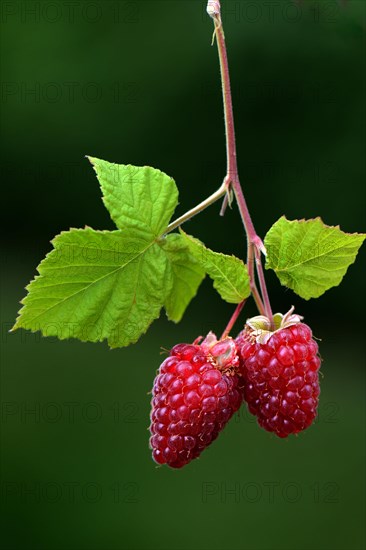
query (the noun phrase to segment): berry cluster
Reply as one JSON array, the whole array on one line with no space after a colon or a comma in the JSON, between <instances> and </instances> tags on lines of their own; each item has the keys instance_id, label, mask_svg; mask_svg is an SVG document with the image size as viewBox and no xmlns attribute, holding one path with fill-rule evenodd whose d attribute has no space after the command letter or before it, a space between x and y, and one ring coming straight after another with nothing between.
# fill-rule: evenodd
<instances>
[{"instance_id":1,"label":"berry cluster","mask_svg":"<svg viewBox=\"0 0 366 550\"><path fill-rule=\"evenodd\" d=\"M199 456L203 450L215 440L220 432L245 400L251 413L256 416L261 427L283 438L301 431L310 426L316 417L320 390L318 373L321 361L318 355L318 345L312 337L311 329L291 310L286 315L276 314L274 318L274 331L267 317L259 316L248 320L244 329L235 340L228 338L218 341L211 332L200 345L200 338L192 344L180 344L175 346L162 364L154 381L150 430L151 434L150 443L155 461L159 464L166 464L174 468L180 468Z\"/></svg>"}]
</instances>

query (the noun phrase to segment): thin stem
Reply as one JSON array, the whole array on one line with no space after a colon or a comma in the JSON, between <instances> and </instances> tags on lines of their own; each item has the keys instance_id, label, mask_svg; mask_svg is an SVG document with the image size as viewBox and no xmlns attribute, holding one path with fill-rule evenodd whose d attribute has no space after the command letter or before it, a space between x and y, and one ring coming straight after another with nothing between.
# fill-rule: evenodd
<instances>
[{"instance_id":1,"label":"thin stem","mask_svg":"<svg viewBox=\"0 0 366 550\"><path fill-rule=\"evenodd\" d=\"M247 263L248 271L250 282L251 291L256 304L257 308L261 315L266 315L266 310L257 287L256 283L255 274L255 267L254 246L249 244L248 250Z\"/></svg>"},{"instance_id":2,"label":"thin stem","mask_svg":"<svg viewBox=\"0 0 366 550\"><path fill-rule=\"evenodd\" d=\"M247 236L248 245L253 244L257 241L258 237L254 228L244 196L239 179L239 178L232 181L232 185L237 202L239 210Z\"/></svg>"},{"instance_id":3,"label":"thin stem","mask_svg":"<svg viewBox=\"0 0 366 550\"><path fill-rule=\"evenodd\" d=\"M227 169L227 174L231 180L237 179L238 175L236 144L234 119L233 110L231 88L229 68L223 28L220 13L214 19L216 36L218 47L223 97L226 135Z\"/></svg>"},{"instance_id":4,"label":"thin stem","mask_svg":"<svg viewBox=\"0 0 366 550\"><path fill-rule=\"evenodd\" d=\"M242 190L238 174L236 144L235 129L231 88L229 67L227 53L225 38L220 14L219 10L214 19L217 44L218 48L220 67L222 85L224 109L226 138L227 162L227 175L233 188L238 204L243 223L246 231L249 242L253 242L253 238L255 238L256 234ZM216 9L220 10L220 3L216 1Z\"/></svg>"},{"instance_id":5,"label":"thin stem","mask_svg":"<svg viewBox=\"0 0 366 550\"><path fill-rule=\"evenodd\" d=\"M227 185L225 181L220 188L206 199L196 206L188 211L183 215L169 225L165 233L169 233L205 209L224 196L227 191Z\"/></svg>"},{"instance_id":6,"label":"thin stem","mask_svg":"<svg viewBox=\"0 0 366 550\"><path fill-rule=\"evenodd\" d=\"M248 251L247 261L250 279L251 288L255 302L260 312L268 317L272 323L273 317L261 262L261 251L265 250L262 242L256 232L250 215L242 189L238 173L234 119L229 68L225 38L221 17L221 8L219 0L208 0L207 13L214 19L216 40L218 48L223 95L225 122L227 157L227 179L234 192L246 234ZM263 301L261 298L256 285L254 269L254 260L255 260ZM221 213L224 213L227 203L225 199Z\"/></svg>"},{"instance_id":7,"label":"thin stem","mask_svg":"<svg viewBox=\"0 0 366 550\"><path fill-rule=\"evenodd\" d=\"M260 286L263 299L264 307L266 314L271 323L271 327L273 328L273 316L265 280L261 259L261 255L259 250L256 248L254 248L256 268L257 272Z\"/></svg>"},{"instance_id":8,"label":"thin stem","mask_svg":"<svg viewBox=\"0 0 366 550\"><path fill-rule=\"evenodd\" d=\"M230 320L221 337L221 340L227 337L230 333L242 310L246 302L246 300L245 300L240 303L237 306Z\"/></svg>"}]
</instances>

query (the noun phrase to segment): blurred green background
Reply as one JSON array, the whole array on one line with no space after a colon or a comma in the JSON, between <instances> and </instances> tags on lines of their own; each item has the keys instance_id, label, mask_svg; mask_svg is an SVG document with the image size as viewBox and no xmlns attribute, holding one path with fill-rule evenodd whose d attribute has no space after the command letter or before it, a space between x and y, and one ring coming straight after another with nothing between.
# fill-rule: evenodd
<instances>
[{"instance_id":1,"label":"blurred green background","mask_svg":"<svg viewBox=\"0 0 366 550\"><path fill-rule=\"evenodd\" d=\"M293 303L320 339L324 362L319 420L305 434L282 441L260 430L244 408L202 458L178 472L154 467L148 447L149 390L164 349L209 331L222 331L233 309L218 298L207 280L179 326L167 322L164 313L135 347L110 352L105 344L62 343L22 331L9 335L26 283L34 276L36 266L49 250L52 236L71 227L113 228L102 202L95 176L84 155L89 154L114 162L156 166L175 178L180 190L179 215L211 193L221 183L225 170L223 121L216 48L211 48L212 25L200 0L156 1L83 0L74 2L26 0L2 2L2 195L4 228L2 299L2 536L4 549L61 550L357 550L365 548L365 426L364 285L364 250L342 284L319 299L305 303L281 287L272 273L267 274L274 310L287 311ZM348 232L365 230L364 158L365 2L221 0L232 74L240 173L257 232L262 236L284 212L289 219L318 216ZM216 250L243 256L244 237L235 208L219 219L217 204L184 227ZM256 313L250 302L242 318Z\"/></svg>"}]
</instances>

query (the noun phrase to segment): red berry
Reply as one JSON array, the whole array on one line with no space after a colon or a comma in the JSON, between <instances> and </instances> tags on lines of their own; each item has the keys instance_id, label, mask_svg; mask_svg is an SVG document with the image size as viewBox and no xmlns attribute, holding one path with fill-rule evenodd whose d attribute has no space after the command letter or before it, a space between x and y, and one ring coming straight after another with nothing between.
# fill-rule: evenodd
<instances>
[{"instance_id":1,"label":"red berry","mask_svg":"<svg viewBox=\"0 0 366 550\"><path fill-rule=\"evenodd\" d=\"M262 316L250 319L236 340L239 356L241 361L240 368L245 385L244 398L251 413L257 416L259 426L283 438L292 433L298 433L311 425L317 415L318 397L320 392L318 372L321 362L318 353L318 345L312 337L311 329L301 321L300 317L292 314L292 310L285 316L277 314L275 318L276 331L270 332L268 319Z\"/></svg>"},{"instance_id":2,"label":"red berry","mask_svg":"<svg viewBox=\"0 0 366 550\"><path fill-rule=\"evenodd\" d=\"M180 468L199 456L203 450L213 442L232 416L239 408L243 399L243 392L239 370L239 361L234 340L230 338L217 342L216 338L211 332L201 344L180 344L175 346L160 367L154 382L153 391L150 432L151 432L150 445L153 451L153 459L159 464L166 464L174 468Z\"/></svg>"}]
</instances>

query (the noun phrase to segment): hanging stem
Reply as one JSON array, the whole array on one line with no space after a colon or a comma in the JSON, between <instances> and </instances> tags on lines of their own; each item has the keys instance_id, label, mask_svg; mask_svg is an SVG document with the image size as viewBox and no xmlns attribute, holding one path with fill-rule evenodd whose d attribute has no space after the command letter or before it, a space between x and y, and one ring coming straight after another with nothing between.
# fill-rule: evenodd
<instances>
[{"instance_id":1,"label":"hanging stem","mask_svg":"<svg viewBox=\"0 0 366 550\"><path fill-rule=\"evenodd\" d=\"M246 300L244 300L244 301L238 304L230 320L221 337L221 340L227 337L232 329L242 310L246 302Z\"/></svg>"},{"instance_id":2,"label":"hanging stem","mask_svg":"<svg viewBox=\"0 0 366 550\"><path fill-rule=\"evenodd\" d=\"M255 279L255 257L254 246L250 245L248 248L247 263L248 271L250 282L251 291L256 304L258 310L261 315L266 315L266 310L257 287Z\"/></svg>"},{"instance_id":3,"label":"hanging stem","mask_svg":"<svg viewBox=\"0 0 366 550\"><path fill-rule=\"evenodd\" d=\"M268 291L266 285L263 269L260 252L258 248L254 247L255 261L257 273L262 295L263 298L264 310L266 312L266 316L270 319L272 328L273 328L273 316L269 298Z\"/></svg>"},{"instance_id":4,"label":"hanging stem","mask_svg":"<svg viewBox=\"0 0 366 550\"><path fill-rule=\"evenodd\" d=\"M221 198L225 196L220 214L223 215L230 200L230 191L233 190L247 238L247 264L251 291L259 312L267 316L273 325L273 316L265 280L261 258L261 252L265 253L265 247L256 232L248 209L238 174L236 142L231 87L227 51L221 17L221 8L219 0L208 0L207 11L214 21L219 56L224 108L227 162L227 174L220 188L206 199L170 224L165 233L169 233ZM237 307L223 335L229 333L244 306L246 299ZM261 292L257 288L255 272L257 273Z\"/></svg>"},{"instance_id":5,"label":"hanging stem","mask_svg":"<svg viewBox=\"0 0 366 550\"><path fill-rule=\"evenodd\" d=\"M245 199L240 182L238 173L235 131L230 77L225 37L222 24L221 15L221 8L219 0L208 0L207 11L214 21L215 27L215 34L218 48L222 86L224 109L226 138L227 160L227 175L225 179L227 183L229 192L230 187L233 189L246 234L248 251L247 256L247 263L249 272L251 289L258 308L261 313L266 315L273 324L273 316L265 281L261 260L261 252L265 251L264 245L255 230ZM261 298L256 285L254 270L254 264L256 267L263 300ZM227 199L225 199L221 214L226 207Z\"/></svg>"},{"instance_id":6,"label":"hanging stem","mask_svg":"<svg viewBox=\"0 0 366 550\"><path fill-rule=\"evenodd\" d=\"M232 186L238 203L239 209L246 232L249 241L253 243L253 238L257 237L246 203L239 180L237 162L236 141L230 78L225 38L220 15L220 4L217 0L213 2L210 0L209 5L213 3L217 5L215 7L219 11L214 15L215 30L219 56L224 108L226 139L227 161L227 175L228 185Z\"/></svg>"}]
</instances>

